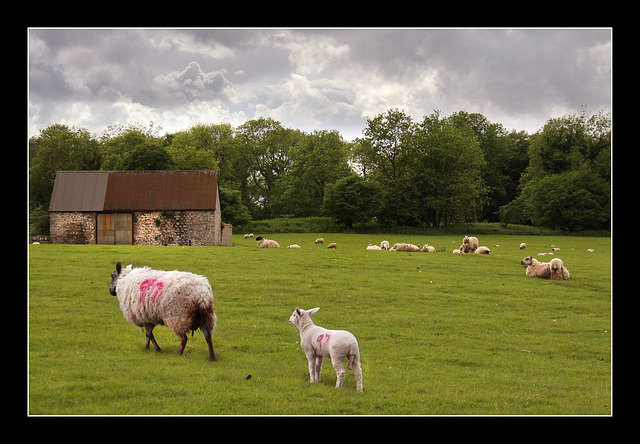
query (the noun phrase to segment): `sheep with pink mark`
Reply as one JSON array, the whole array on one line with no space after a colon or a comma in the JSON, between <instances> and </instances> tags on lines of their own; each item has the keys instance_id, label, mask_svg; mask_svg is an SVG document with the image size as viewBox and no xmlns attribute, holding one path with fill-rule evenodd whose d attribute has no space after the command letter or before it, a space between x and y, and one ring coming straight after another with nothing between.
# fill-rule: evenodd
<instances>
[{"instance_id":1,"label":"sheep with pink mark","mask_svg":"<svg viewBox=\"0 0 640 444\"><path fill-rule=\"evenodd\" d=\"M300 334L300 344L307 357L311 383L320 382L322 365L324 357L330 357L337 376L336 387L344 386L345 372L342 361L346 357L348 361L347 368L354 371L357 391L363 391L359 349L357 340L353 334L344 330L329 330L315 325L310 316L317 312L319 308L307 310L295 308L288 322L298 327Z\"/></svg>"},{"instance_id":2,"label":"sheep with pink mark","mask_svg":"<svg viewBox=\"0 0 640 444\"><path fill-rule=\"evenodd\" d=\"M211 336L217 321L212 290L206 277L187 272L155 270L147 267L134 268L130 265L123 269L118 261L115 271L111 273L110 294L118 297L120 307L126 320L138 327L144 327L146 332L146 349L152 342L157 352L162 352L153 334L153 330L156 325L166 325L180 340L178 354L183 354L187 340L187 332L201 328L209 349L209 360L216 361Z\"/></svg>"}]
</instances>

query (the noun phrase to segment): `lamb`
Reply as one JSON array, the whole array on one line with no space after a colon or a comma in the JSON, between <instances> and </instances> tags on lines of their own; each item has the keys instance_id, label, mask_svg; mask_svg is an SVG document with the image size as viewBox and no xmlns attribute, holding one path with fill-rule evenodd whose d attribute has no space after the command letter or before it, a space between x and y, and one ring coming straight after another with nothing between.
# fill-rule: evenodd
<instances>
[{"instance_id":1,"label":"lamb","mask_svg":"<svg viewBox=\"0 0 640 444\"><path fill-rule=\"evenodd\" d=\"M363 392L362 373L358 343L354 335L348 331L340 330L329 330L315 325L310 316L318 311L320 307L307 310L296 308L289 319L289 323L297 326L300 332L300 344L307 357L311 383L320 382L323 358L329 356L337 375L336 387L344 386L345 372L342 362L345 356L348 360L347 369L353 370L356 380L357 391Z\"/></svg>"},{"instance_id":2,"label":"lamb","mask_svg":"<svg viewBox=\"0 0 640 444\"><path fill-rule=\"evenodd\" d=\"M148 349L151 340L157 352L162 352L153 335L153 330L156 325L166 325L180 340L178 354L182 355L186 345L188 331L201 328L209 349L209 360L216 361L210 333L215 329L217 319L214 306L214 299L211 287L206 277L187 272L154 270L148 267L132 268L131 263L123 270L119 261L115 271L111 273L110 295L117 296L125 319L138 327L144 327L146 332L146 348Z\"/></svg>"},{"instance_id":3,"label":"lamb","mask_svg":"<svg viewBox=\"0 0 640 444\"><path fill-rule=\"evenodd\" d=\"M463 241L462 248L465 253L473 253L478 247L478 239L475 237L464 236Z\"/></svg>"},{"instance_id":4,"label":"lamb","mask_svg":"<svg viewBox=\"0 0 640 444\"><path fill-rule=\"evenodd\" d=\"M324 239L322 238L318 238L315 240L315 244L322 244L324 241Z\"/></svg>"},{"instance_id":5,"label":"lamb","mask_svg":"<svg viewBox=\"0 0 640 444\"><path fill-rule=\"evenodd\" d=\"M254 234L252 233L248 233L250 234L245 234L244 236L245 240L247 238L253 238L254 236Z\"/></svg>"},{"instance_id":6,"label":"lamb","mask_svg":"<svg viewBox=\"0 0 640 444\"><path fill-rule=\"evenodd\" d=\"M451 251L451 253L456 254L464 254L464 252L460 249L458 248Z\"/></svg>"},{"instance_id":7,"label":"lamb","mask_svg":"<svg viewBox=\"0 0 640 444\"><path fill-rule=\"evenodd\" d=\"M489 248L485 246L479 246L475 251L475 253L480 254L490 254L490 252L491 252Z\"/></svg>"},{"instance_id":8,"label":"lamb","mask_svg":"<svg viewBox=\"0 0 640 444\"><path fill-rule=\"evenodd\" d=\"M436 252L436 248L427 244L426 244L422 247L421 251L426 252L430 252L434 253Z\"/></svg>"},{"instance_id":9,"label":"lamb","mask_svg":"<svg viewBox=\"0 0 640 444\"><path fill-rule=\"evenodd\" d=\"M260 236L256 238L258 248L278 248L280 247L278 243L276 241L263 238L264 237Z\"/></svg>"},{"instance_id":10,"label":"lamb","mask_svg":"<svg viewBox=\"0 0 640 444\"><path fill-rule=\"evenodd\" d=\"M526 243L522 242L524 243L521 243L519 247L521 250L526 248Z\"/></svg>"},{"instance_id":11,"label":"lamb","mask_svg":"<svg viewBox=\"0 0 640 444\"><path fill-rule=\"evenodd\" d=\"M300 249L301 247L299 245L295 244L290 244L292 245L288 245L287 248L296 249Z\"/></svg>"},{"instance_id":12,"label":"lamb","mask_svg":"<svg viewBox=\"0 0 640 444\"><path fill-rule=\"evenodd\" d=\"M564 280L569 278L570 274L568 270L564 267L563 262L560 258L555 258L550 261L549 265L550 269L550 280Z\"/></svg>"},{"instance_id":13,"label":"lamb","mask_svg":"<svg viewBox=\"0 0 640 444\"><path fill-rule=\"evenodd\" d=\"M587 249L587 252L590 253L594 253L595 251L595 249Z\"/></svg>"},{"instance_id":14,"label":"lamb","mask_svg":"<svg viewBox=\"0 0 640 444\"><path fill-rule=\"evenodd\" d=\"M540 262L536 259L529 256L521 260L521 264L527 266L526 271L526 276L535 277L539 277L545 279L549 279L551 274L550 267L549 263Z\"/></svg>"},{"instance_id":15,"label":"lamb","mask_svg":"<svg viewBox=\"0 0 640 444\"><path fill-rule=\"evenodd\" d=\"M367 244L369 245L366 248L366 250L374 250L379 251L383 249L379 246L371 244Z\"/></svg>"},{"instance_id":16,"label":"lamb","mask_svg":"<svg viewBox=\"0 0 640 444\"><path fill-rule=\"evenodd\" d=\"M403 243L397 243L388 251L407 251L414 252L421 251L419 247L413 244Z\"/></svg>"},{"instance_id":17,"label":"lamb","mask_svg":"<svg viewBox=\"0 0 640 444\"><path fill-rule=\"evenodd\" d=\"M384 240L383 240L380 245L381 249L383 249L388 251L389 249L389 245L388 241Z\"/></svg>"},{"instance_id":18,"label":"lamb","mask_svg":"<svg viewBox=\"0 0 640 444\"><path fill-rule=\"evenodd\" d=\"M335 243L330 243L327 248L333 248L333 249L337 248L337 244L334 242Z\"/></svg>"}]
</instances>

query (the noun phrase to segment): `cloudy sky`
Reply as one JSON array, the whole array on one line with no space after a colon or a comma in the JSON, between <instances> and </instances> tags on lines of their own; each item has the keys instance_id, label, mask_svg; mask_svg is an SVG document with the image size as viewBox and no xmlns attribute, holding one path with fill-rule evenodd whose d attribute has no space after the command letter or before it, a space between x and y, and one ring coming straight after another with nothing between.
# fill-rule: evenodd
<instances>
[{"instance_id":1,"label":"cloudy sky","mask_svg":"<svg viewBox=\"0 0 640 444\"><path fill-rule=\"evenodd\" d=\"M98 135L110 125L133 123L160 126L163 133L184 130L197 123L229 123L235 127L251 119L269 116L287 127L309 132L316 130L338 130L347 141L361 136L367 119L396 107L418 120L438 109L444 117L458 111L476 112L508 128L533 133L542 128L549 118L578 112L585 107L592 112L611 111L611 29L174 29L28 29L28 34L28 130L31 137L55 122L86 129Z\"/></svg>"}]
</instances>

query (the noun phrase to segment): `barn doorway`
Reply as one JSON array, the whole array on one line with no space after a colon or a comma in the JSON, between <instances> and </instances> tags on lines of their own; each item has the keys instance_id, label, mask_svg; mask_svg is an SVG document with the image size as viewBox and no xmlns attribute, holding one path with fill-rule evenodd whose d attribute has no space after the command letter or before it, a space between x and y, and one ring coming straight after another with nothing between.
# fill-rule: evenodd
<instances>
[{"instance_id":1,"label":"barn doorway","mask_svg":"<svg viewBox=\"0 0 640 444\"><path fill-rule=\"evenodd\" d=\"M97 214L97 244L120 245L133 245L132 232L133 234L132 226L133 218L131 213L113 213L109 214Z\"/></svg>"}]
</instances>

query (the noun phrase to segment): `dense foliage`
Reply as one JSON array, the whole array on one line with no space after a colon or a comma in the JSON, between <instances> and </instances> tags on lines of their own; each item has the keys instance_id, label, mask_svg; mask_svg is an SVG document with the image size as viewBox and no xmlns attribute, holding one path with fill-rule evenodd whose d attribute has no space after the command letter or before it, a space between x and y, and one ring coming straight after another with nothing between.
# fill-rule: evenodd
<instances>
[{"instance_id":1,"label":"dense foliage","mask_svg":"<svg viewBox=\"0 0 640 444\"><path fill-rule=\"evenodd\" d=\"M242 227L252 221L282 217L311 217L330 216L346 227L375 225L381 228L406 227L442 227L453 223L483 221L522 224L562 230L598 230L610 227L611 177L611 123L609 115L582 113L549 120L543 128L531 136L523 131L507 132L501 124L491 122L484 116L461 111L444 118L437 111L416 122L402 110L391 109L366 121L362 137L347 143L337 131L314 131L310 134L286 127L271 118L252 119L235 128L228 124L199 124L183 131L161 135L159 127L134 125L109 127L98 137L86 130L55 123L29 139L29 196L31 233L39 234L48 232L47 212L56 170L169 170L219 169L220 189L223 221Z\"/></svg>"}]
</instances>

